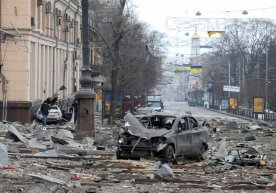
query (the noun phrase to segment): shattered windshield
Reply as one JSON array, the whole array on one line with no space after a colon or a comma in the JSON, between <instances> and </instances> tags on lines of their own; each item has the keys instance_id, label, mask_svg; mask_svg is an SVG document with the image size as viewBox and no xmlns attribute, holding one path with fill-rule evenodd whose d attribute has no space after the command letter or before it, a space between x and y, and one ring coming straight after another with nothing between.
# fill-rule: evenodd
<instances>
[{"instance_id":1,"label":"shattered windshield","mask_svg":"<svg viewBox=\"0 0 276 193\"><path fill-rule=\"evenodd\" d=\"M164 135L169 132L170 132L170 130L163 128L153 129L149 129L144 126L141 122L130 113L127 113L125 117L125 127L128 129L129 133L135 136L138 136L147 139L149 139L153 137L156 137Z\"/></svg>"}]
</instances>

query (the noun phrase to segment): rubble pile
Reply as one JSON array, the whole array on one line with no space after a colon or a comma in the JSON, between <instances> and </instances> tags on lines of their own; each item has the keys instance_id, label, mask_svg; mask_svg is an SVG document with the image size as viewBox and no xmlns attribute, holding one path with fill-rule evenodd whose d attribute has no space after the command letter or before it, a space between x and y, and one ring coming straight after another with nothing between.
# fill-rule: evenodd
<instances>
[{"instance_id":1,"label":"rubble pile","mask_svg":"<svg viewBox=\"0 0 276 193\"><path fill-rule=\"evenodd\" d=\"M117 160L115 155L118 133L121 126L119 122L113 127L106 124L102 125L99 119L96 124L96 139L86 138L79 140L75 139L75 133L74 126L69 123L62 125L49 125L45 127L36 122L32 124L10 123L0 123L0 192L20 192L33 193L40 192L49 193L82 192L86 193L99 192L137 192L141 193L152 192L215 192L219 191L236 192L253 192L276 191L276 129L273 125L254 121L234 121L217 118L210 120L199 119L209 129L210 139L208 144L209 148L204 160L200 161L181 157L177 158L177 163L164 163L154 158L137 161L131 160Z\"/></svg>"}]
</instances>

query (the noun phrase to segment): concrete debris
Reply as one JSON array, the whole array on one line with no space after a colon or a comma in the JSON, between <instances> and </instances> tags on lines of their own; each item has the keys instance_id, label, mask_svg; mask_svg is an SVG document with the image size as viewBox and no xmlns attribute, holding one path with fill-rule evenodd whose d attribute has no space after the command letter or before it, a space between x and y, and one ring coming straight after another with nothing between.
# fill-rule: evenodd
<instances>
[{"instance_id":1,"label":"concrete debris","mask_svg":"<svg viewBox=\"0 0 276 193\"><path fill-rule=\"evenodd\" d=\"M241 132L248 132L252 129L247 125L241 125L239 129Z\"/></svg>"},{"instance_id":2,"label":"concrete debris","mask_svg":"<svg viewBox=\"0 0 276 193\"><path fill-rule=\"evenodd\" d=\"M33 156L42 157L58 157L59 155L59 154L56 149L51 149L53 150L43 151L45 152L40 152L33 154Z\"/></svg>"},{"instance_id":3,"label":"concrete debris","mask_svg":"<svg viewBox=\"0 0 276 193\"><path fill-rule=\"evenodd\" d=\"M9 159L8 160L8 155L7 146L3 144L0 144L0 168L5 167L9 166L8 165Z\"/></svg>"},{"instance_id":4,"label":"concrete debris","mask_svg":"<svg viewBox=\"0 0 276 193\"><path fill-rule=\"evenodd\" d=\"M218 151L215 153L214 157L217 159L224 159L225 155L229 154L228 153L226 146L226 138L224 137L221 141L218 148L217 147Z\"/></svg>"},{"instance_id":5,"label":"concrete debris","mask_svg":"<svg viewBox=\"0 0 276 193\"><path fill-rule=\"evenodd\" d=\"M32 137L37 139L40 140L50 141L52 136L53 136L53 131L51 130L46 130L48 129L37 132L32 135Z\"/></svg>"},{"instance_id":6,"label":"concrete debris","mask_svg":"<svg viewBox=\"0 0 276 193\"><path fill-rule=\"evenodd\" d=\"M249 125L250 130L254 131L255 130L261 130L263 128L261 126L257 125Z\"/></svg>"},{"instance_id":7,"label":"concrete debris","mask_svg":"<svg viewBox=\"0 0 276 193\"><path fill-rule=\"evenodd\" d=\"M124 123L119 123L111 128L106 122L102 123L100 119L96 116L96 138L85 138L81 140L77 140L74 135L74 128L71 124L57 125L47 125L47 129L43 130L43 126L35 122L31 124L11 123L0 124L0 192L25 192L29 193L40 192L59 193L70 192L74 193L83 192L108 192L119 193L123 191L132 193L137 192L211 192L216 191L233 193L238 191L250 193L257 192L276 191L275 176L276 166L276 129L254 120L227 119L218 117L213 119L201 118L199 124L205 121L204 125L208 128L210 136L208 143L207 157L203 160L192 159L180 156L176 158L178 164L166 163L160 158L149 156L136 161L129 159L116 160L118 134Z\"/></svg>"},{"instance_id":8,"label":"concrete debris","mask_svg":"<svg viewBox=\"0 0 276 193\"><path fill-rule=\"evenodd\" d=\"M84 148L83 144L80 143L72 139L67 139L66 142L68 142L68 146L72 147L81 148L83 149Z\"/></svg>"},{"instance_id":9,"label":"concrete debris","mask_svg":"<svg viewBox=\"0 0 276 193\"><path fill-rule=\"evenodd\" d=\"M39 142L38 140L34 138L34 139L29 140L29 142L28 146L32 148L43 149L41 150L45 149L43 150L47 149L47 147Z\"/></svg>"},{"instance_id":10,"label":"concrete debris","mask_svg":"<svg viewBox=\"0 0 276 193\"><path fill-rule=\"evenodd\" d=\"M160 178L164 180L173 180L174 178L174 173L171 167L167 164L161 164L160 166L160 170L157 174L156 172L156 177Z\"/></svg>"},{"instance_id":11,"label":"concrete debris","mask_svg":"<svg viewBox=\"0 0 276 193\"><path fill-rule=\"evenodd\" d=\"M262 126L270 128L274 127L273 126L273 124L269 122L261 121L259 120L257 123Z\"/></svg>"},{"instance_id":12,"label":"concrete debris","mask_svg":"<svg viewBox=\"0 0 276 193\"><path fill-rule=\"evenodd\" d=\"M147 174L146 177L148 179L154 179L155 177L155 175L153 174Z\"/></svg>"},{"instance_id":13,"label":"concrete debris","mask_svg":"<svg viewBox=\"0 0 276 193\"><path fill-rule=\"evenodd\" d=\"M225 157L225 161L230 162L228 163L233 163L233 161L237 158L235 156L230 154L231 155L226 155Z\"/></svg>"},{"instance_id":14,"label":"concrete debris","mask_svg":"<svg viewBox=\"0 0 276 193\"><path fill-rule=\"evenodd\" d=\"M161 161L156 161L152 166L153 168L158 169L159 169L161 165Z\"/></svg>"},{"instance_id":15,"label":"concrete debris","mask_svg":"<svg viewBox=\"0 0 276 193\"><path fill-rule=\"evenodd\" d=\"M82 143L84 146L85 147L89 147L90 148L94 147L94 139L89 137L85 137L82 141Z\"/></svg>"},{"instance_id":16,"label":"concrete debris","mask_svg":"<svg viewBox=\"0 0 276 193\"><path fill-rule=\"evenodd\" d=\"M213 128L213 132L221 132L221 128Z\"/></svg>"},{"instance_id":17,"label":"concrete debris","mask_svg":"<svg viewBox=\"0 0 276 193\"><path fill-rule=\"evenodd\" d=\"M224 186L219 185L214 183L208 182L208 186L207 187L211 189L220 189Z\"/></svg>"},{"instance_id":18,"label":"concrete debris","mask_svg":"<svg viewBox=\"0 0 276 193\"><path fill-rule=\"evenodd\" d=\"M227 123L226 126L227 129L238 129L238 125L236 121L231 121Z\"/></svg>"},{"instance_id":19,"label":"concrete debris","mask_svg":"<svg viewBox=\"0 0 276 193\"><path fill-rule=\"evenodd\" d=\"M68 139L74 139L74 137L71 131L65 130L66 129L62 129L58 130L58 131L56 135L57 138L65 140Z\"/></svg>"},{"instance_id":20,"label":"concrete debris","mask_svg":"<svg viewBox=\"0 0 276 193\"><path fill-rule=\"evenodd\" d=\"M30 174L29 175L29 176L37 178L48 181L48 182L57 183L55 184L65 185L66 183L66 182L60 179L55 178L50 176L44 175Z\"/></svg>"},{"instance_id":21,"label":"concrete debris","mask_svg":"<svg viewBox=\"0 0 276 193\"><path fill-rule=\"evenodd\" d=\"M247 141L252 141L256 140L256 137L254 136L248 136L244 137L244 140Z\"/></svg>"},{"instance_id":22,"label":"concrete debris","mask_svg":"<svg viewBox=\"0 0 276 193\"><path fill-rule=\"evenodd\" d=\"M70 144L68 142L62 139L57 138L53 136L51 136L51 139L53 143L62 144L60 145L65 145Z\"/></svg>"},{"instance_id":23,"label":"concrete debris","mask_svg":"<svg viewBox=\"0 0 276 193\"><path fill-rule=\"evenodd\" d=\"M8 128L8 132L6 136L7 138L11 138L15 140L15 141L19 141L18 140L26 144L28 144L28 140L20 134L16 128L12 125L9 125Z\"/></svg>"},{"instance_id":24,"label":"concrete debris","mask_svg":"<svg viewBox=\"0 0 276 193\"><path fill-rule=\"evenodd\" d=\"M255 148L251 147L249 147L245 153L248 154L258 154L259 153Z\"/></svg>"}]
</instances>

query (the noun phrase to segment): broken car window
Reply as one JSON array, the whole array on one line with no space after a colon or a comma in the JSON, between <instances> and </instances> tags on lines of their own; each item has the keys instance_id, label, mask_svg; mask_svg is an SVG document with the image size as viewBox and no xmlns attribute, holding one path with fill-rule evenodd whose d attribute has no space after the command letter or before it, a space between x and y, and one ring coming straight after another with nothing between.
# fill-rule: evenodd
<instances>
[{"instance_id":1,"label":"broken car window","mask_svg":"<svg viewBox=\"0 0 276 193\"><path fill-rule=\"evenodd\" d=\"M144 126L145 128L152 129L160 129L165 128L169 130L171 129L175 119L175 117L159 116L153 116L151 117L143 117L140 121Z\"/></svg>"},{"instance_id":2,"label":"broken car window","mask_svg":"<svg viewBox=\"0 0 276 193\"><path fill-rule=\"evenodd\" d=\"M185 119L183 118L185 117L181 118L178 124L178 130L184 130L182 131L187 130L188 130L188 129Z\"/></svg>"},{"instance_id":3,"label":"broken car window","mask_svg":"<svg viewBox=\"0 0 276 193\"><path fill-rule=\"evenodd\" d=\"M190 117L188 118L189 122L189 128L192 129L198 127L197 121L194 119Z\"/></svg>"}]
</instances>

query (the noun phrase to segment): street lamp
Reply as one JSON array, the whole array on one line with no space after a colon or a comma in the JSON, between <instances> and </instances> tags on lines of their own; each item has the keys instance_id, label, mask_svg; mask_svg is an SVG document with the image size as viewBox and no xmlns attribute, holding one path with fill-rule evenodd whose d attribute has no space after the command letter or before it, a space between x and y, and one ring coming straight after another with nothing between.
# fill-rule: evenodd
<instances>
[{"instance_id":1,"label":"street lamp","mask_svg":"<svg viewBox=\"0 0 276 193\"><path fill-rule=\"evenodd\" d=\"M268 79L268 47L266 47L266 64L265 79L265 108L267 111L268 107L268 82L269 84Z\"/></svg>"},{"instance_id":2,"label":"street lamp","mask_svg":"<svg viewBox=\"0 0 276 193\"><path fill-rule=\"evenodd\" d=\"M201 16L201 12L197 11L196 14L196 16Z\"/></svg>"},{"instance_id":3,"label":"street lamp","mask_svg":"<svg viewBox=\"0 0 276 193\"><path fill-rule=\"evenodd\" d=\"M248 13L247 10L243 10L242 14L245 15L249 14Z\"/></svg>"},{"instance_id":4,"label":"street lamp","mask_svg":"<svg viewBox=\"0 0 276 193\"><path fill-rule=\"evenodd\" d=\"M95 130L94 126L95 120L94 121L95 115L95 103L94 105L95 97L95 93L93 88L92 90L92 80L91 73L92 71L90 67L89 60L89 56L90 52L89 47L89 25L88 16L89 4L88 0L82 0L82 38L83 46L82 50L83 58L82 62L83 62L81 70L80 81L81 89L76 93L76 98L78 102L77 111L77 134L81 137L89 136L90 137L95 137Z\"/></svg>"}]
</instances>

